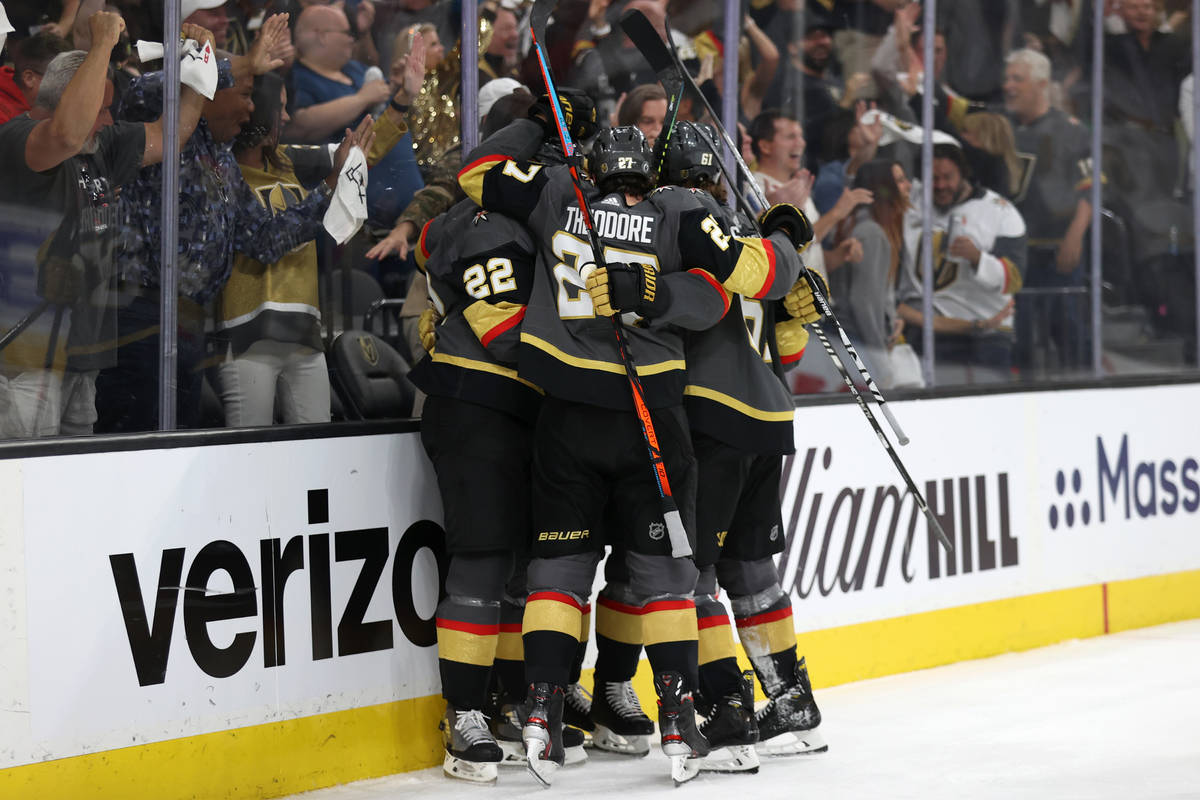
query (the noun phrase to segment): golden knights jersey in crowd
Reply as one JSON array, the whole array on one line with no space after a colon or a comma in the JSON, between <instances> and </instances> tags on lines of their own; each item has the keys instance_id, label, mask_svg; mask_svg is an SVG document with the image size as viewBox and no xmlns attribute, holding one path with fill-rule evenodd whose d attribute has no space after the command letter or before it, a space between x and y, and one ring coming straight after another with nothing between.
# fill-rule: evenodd
<instances>
[{"instance_id":1,"label":"golden knights jersey in crowd","mask_svg":"<svg viewBox=\"0 0 1200 800\"><path fill-rule=\"evenodd\" d=\"M531 227L539 250L531 299L521 330L520 374L554 396L571 401L617 409L631 408L629 386L609 318L597 317L579 270L596 261L566 166L545 167L527 162L543 140L540 125L520 119L481 144L467 159L459 178L465 193L484 207L499 210ZM680 405L685 381L684 348L679 328L702 329L718 321L728 311L730 291L740 290L753 297L783 296L795 271L777 268L778 261L795 255L791 247L755 238L741 239L726 232L723 222L687 191L656 192L630 207L618 194L602 195L594 186L585 186L606 263L652 264L669 290L672 301L665 314L650 321L626 315L626 337L650 407Z\"/></svg>"},{"instance_id":2,"label":"golden knights jersey in crowd","mask_svg":"<svg viewBox=\"0 0 1200 800\"><path fill-rule=\"evenodd\" d=\"M966 199L948 208L934 208L932 212L934 284L933 306L937 314L958 319L979 320L991 318L1003 310L1011 298L1022 286L1026 263L1026 225L1021 215L1012 204L991 190L976 186ZM916 285L901 286L900 301L919 306L922 286L922 254L918 251L914 264L915 275L905 276ZM982 253L977 266L948 254L949 244L962 235L970 238Z\"/></svg>"},{"instance_id":3,"label":"golden knights jersey in crowd","mask_svg":"<svg viewBox=\"0 0 1200 800\"><path fill-rule=\"evenodd\" d=\"M774 372L767 342L774 331L768 328L768 318L779 319L778 315L768 314L767 301L732 294L728 313L715 325L707 330L689 333L686 338L687 380L685 404L691 428L740 450L768 454L794 453L793 430L794 404L790 393ZM658 191L691 192L713 213L725 216L731 231L739 228L729 211L720 207L708 193L684 189L669 188ZM780 280L790 286L800 274L800 259L794 255L779 259ZM781 234L777 234L777 253L784 254L795 251ZM794 354L793 364L802 354Z\"/></svg>"},{"instance_id":4,"label":"golden knights jersey in crowd","mask_svg":"<svg viewBox=\"0 0 1200 800\"><path fill-rule=\"evenodd\" d=\"M519 334L533 282L535 247L527 228L500 213L486 212L467 199L430 221L422 231L416 250L417 263L427 276L430 297L440 318L435 349L410 372L410 380L426 394L451 397L501 410L532 422L541 392L528 381L518 376L516 369Z\"/></svg>"},{"instance_id":5,"label":"golden knights jersey in crowd","mask_svg":"<svg viewBox=\"0 0 1200 800\"><path fill-rule=\"evenodd\" d=\"M1014 124L1017 151L1023 168L1015 201L1028 226L1028 242L1030 246L1058 245L1076 212L1079 200L1090 200L1093 168L1091 157L1090 134L1083 126L1060 110L1052 109L1027 125Z\"/></svg>"}]
</instances>

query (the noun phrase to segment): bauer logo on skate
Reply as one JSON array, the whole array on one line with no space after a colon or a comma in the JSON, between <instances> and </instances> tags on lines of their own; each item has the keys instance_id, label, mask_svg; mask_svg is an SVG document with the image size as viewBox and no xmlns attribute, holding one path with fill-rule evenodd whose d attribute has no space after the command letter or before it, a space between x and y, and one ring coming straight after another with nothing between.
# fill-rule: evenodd
<instances>
[{"instance_id":1,"label":"bauer logo on skate","mask_svg":"<svg viewBox=\"0 0 1200 800\"><path fill-rule=\"evenodd\" d=\"M784 494L785 548L778 562L785 588L790 588L801 598L858 592L866 588L880 589L891 582L913 583L919 576L930 580L1017 566L1019 559L1018 538L1012 530L1008 473L967 475L928 481L921 487L929 506L956 547L955 555L947 557L937 544L913 498L898 485L856 486L829 484L835 449L810 448L786 459L783 476ZM922 541L924 553L914 546Z\"/></svg>"},{"instance_id":2,"label":"bauer logo on skate","mask_svg":"<svg viewBox=\"0 0 1200 800\"><path fill-rule=\"evenodd\" d=\"M1200 463L1193 457L1166 458L1159 461L1138 459L1139 453L1127 434L1122 434L1119 444L1106 444L1103 437L1096 437L1096 479L1093 496L1084 479L1084 471L1078 468L1060 469L1055 472L1055 500L1049 508L1049 526L1053 530L1104 523L1114 519L1129 520L1196 512L1200 507Z\"/></svg>"}]
</instances>

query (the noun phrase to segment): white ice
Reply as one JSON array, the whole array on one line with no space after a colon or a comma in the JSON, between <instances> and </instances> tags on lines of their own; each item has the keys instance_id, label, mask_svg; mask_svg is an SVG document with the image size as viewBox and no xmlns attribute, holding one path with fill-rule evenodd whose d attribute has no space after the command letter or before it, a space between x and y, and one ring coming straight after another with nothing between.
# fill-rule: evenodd
<instances>
[{"instance_id":1,"label":"white ice","mask_svg":"<svg viewBox=\"0 0 1200 800\"><path fill-rule=\"evenodd\" d=\"M497 786L474 786L443 778L439 767L297 795L304 800L410 800L414 798L477 798L492 800L524 798L693 798L710 800L827 800L893 798L931 800L1122 799L1200 798L1200 619L1148 628L820 690L816 696L825 718L822 729L831 750L821 755L764 760L758 776L703 775L678 790L671 787L667 761L656 749L640 761L596 754L583 766L560 769L551 790L542 790L520 769L502 770Z\"/></svg>"}]
</instances>

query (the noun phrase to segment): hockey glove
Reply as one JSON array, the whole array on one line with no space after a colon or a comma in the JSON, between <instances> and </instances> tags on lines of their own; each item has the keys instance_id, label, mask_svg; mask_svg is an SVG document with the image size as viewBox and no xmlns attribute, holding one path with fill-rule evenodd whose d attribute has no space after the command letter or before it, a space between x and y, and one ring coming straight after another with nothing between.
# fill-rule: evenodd
<instances>
[{"instance_id":1,"label":"hockey glove","mask_svg":"<svg viewBox=\"0 0 1200 800\"><path fill-rule=\"evenodd\" d=\"M793 364L800 360L809 340L809 333L804 324L799 318L782 320L775 325L775 334L780 360L785 365Z\"/></svg>"},{"instance_id":2,"label":"hockey glove","mask_svg":"<svg viewBox=\"0 0 1200 800\"><path fill-rule=\"evenodd\" d=\"M759 219L763 239L775 232L782 232L787 236L797 250L802 250L812 241L814 234L813 228L803 211L791 204L781 203L772 206L762 213Z\"/></svg>"},{"instance_id":3,"label":"hockey glove","mask_svg":"<svg viewBox=\"0 0 1200 800\"><path fill-rule=\"evenodd\" d=\"M608 316L627 311L632 311L648 319L661 315L669 304L669 299L666 285L658 280L659 276L654 267L648 264L630 264L617 262L594 270L586 278L586 288L591 298L597 315Z\"/></svg>"},{"instance_id":4,"label":"hockey glove","mask_svg":"<svg viewBox=\"0 0 1200 800\"><path fill-rule=\"evenodd\" d=\"M436 335L435 328L438 320L436 311L432 308L426 308L420 315L418 319L418 332L421 344L426 352L432 352L436 343Z\"/></svg>"},{"instance_id":5,"label":"hockey glove","mask_svg":"<svg viewBox=\"0 0 1200 800\"><path fill-rule=\"evenodd\" d=\"M558 87L558 97L563 113L564 120L572 138L578 142L591 138L598 131L596 106L590 97L584 92L568 87ZM556 135L557 131L554 112L548 94L543 93L528 110L527 116L541 125L547 137Z\"/></svg>"},{"instance_id":6,"label":"hockey glove","mask_svg":"<svg viewBox=\"0 0 1200 800\"><path fill-rule=\"evenodd\" d=\"M819 321L824 315L815 300L813 293L813 282L828 303L830 299L827 285L820 273L814 270L805 270L783 299L785 309L789 315L798 320L804 325Z\"/></svg>"}]
</instances>

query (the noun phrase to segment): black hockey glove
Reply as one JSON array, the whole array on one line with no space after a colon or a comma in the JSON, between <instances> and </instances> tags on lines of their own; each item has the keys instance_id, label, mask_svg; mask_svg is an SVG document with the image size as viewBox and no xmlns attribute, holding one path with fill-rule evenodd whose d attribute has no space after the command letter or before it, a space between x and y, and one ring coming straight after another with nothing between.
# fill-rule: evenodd
<instances>
[{"instance_id":1,"label":"black hockey glove","mask_svg":"<svg viewBox=\"0 0 1200 800\"><path fill-rule=\"evenodd\" d=\"M563 113L564 120L572 138L578 142L591 138L598 130L596 107L590 96L579 90L569 87L558 87L558 97ZM541 124L546 137L557 136L557 128L553 108L548 95L543 93L528 110L527 117Z\"/></svg>"},{"instance_id":2,"label":"black hockey glove","mask_svg":"<svg viewBox=\"0 0 1200 800\"><path fill-rule=\"evenodd\" d=\"M805 325L818 321L824 316L819 305L815 301L813 290L813 283L827 302L830 300L827 284L819 272L807 268L783 299L783 305L788 314Z\"/></svg>"},{"instance_id":3,"label":"black hockey glove","mask_svg":"<svg viewBox=\"0 0 1200 800\"><path fill-rule=\"evenodd\" d=\"M791 204L782 203L771 206L760 216L759 221L764 239L776 231L783 232L789 239L797 250L802 250L812 241L814 234L813 228L803 211Z\"/></svg>"},{"instance_id":4,"label":"black hockey glove","mask_svg":"<svg viewBox=\"0 0 1200 800\"><path fill-rule=\"evenodd\" d=\"M618 262L593 270L586 279L586 289L591 297L597 316L611 316L621 312L632 311L649 320L664 313L669 303L668 290L653 266L646 264L631 264Z\"/></svg>"}]
</instances>

